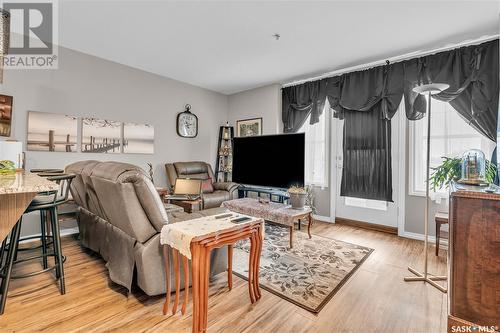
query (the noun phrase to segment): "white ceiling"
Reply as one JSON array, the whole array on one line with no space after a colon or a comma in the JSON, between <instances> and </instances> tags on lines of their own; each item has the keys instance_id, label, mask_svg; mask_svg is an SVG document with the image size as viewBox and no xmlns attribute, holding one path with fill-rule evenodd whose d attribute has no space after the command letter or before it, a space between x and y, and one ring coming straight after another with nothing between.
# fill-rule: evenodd
<instances>
[{"instance_id":1,"label":"white ceiling","mask_svg":"<svg viewBox=\"0 0 500 333\"><path fill-rule=\"evenodd\" d=\"M73 49L143 70L223 93L229 94L273 83L283 83L299 78L365 63L420 50L426 50L499 32L499 5L498 1L335 1L327 2L305 1L224 1L220 2L204 1L80 1L66 0L59 2L59 37L61 45ZM277 42L273 37L273 33L281 33L281 39Z\"/></svg>"}]
</instances>

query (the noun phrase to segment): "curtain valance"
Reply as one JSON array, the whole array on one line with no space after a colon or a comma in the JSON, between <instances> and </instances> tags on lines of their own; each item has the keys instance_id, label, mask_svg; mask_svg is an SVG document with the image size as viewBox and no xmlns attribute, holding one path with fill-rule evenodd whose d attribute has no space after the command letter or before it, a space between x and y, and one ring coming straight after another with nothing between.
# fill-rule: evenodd
<instances>
[{"instance_id":1,"label":"curtain valance","mask_svg":"<svg viewBox=\"0 0 500 333\"><path fill-rule=\"evenodd\" d=\"M310 120L311 124L317 123L323 111L325 102L325 88L324 83L320 80L305 83L297 86L287 87L282 90L282 119L284 126L284 132L297 132L306 120L309 115L311 115Z\"/></svg>"},{"instance_id":2,"label":"curtain valance","mask_svg":"<svg viewBox=\"0 0 500 333\"><path fill-rule=\"evenodd\" d=\"M498 39L483 44L465 47L435 54L424 57L403 62L405 69L405 90L406 112L408 119L414 120L422 118L426 111L426 105L424 97L416 94L410 90L417 85L429 83L446 83L451 86L444 91L433 96L433 98L447 102L474 128L491 140L496 142L498 112L499 84L499 47Z\"/></svg>"},{"instance_id":3,"label":"curtain valance","mask_svg":"<svg viewBox=\"0 0 500 333\"><path fill-rule=\"evenodd\" d=\"M423 118L426 112L425 97L412 91L415 86L428 83L447 83L451 87L441 93L433 96L433 98L449 102L468 123L491 140L496 141L496 129L498 117L499 71L498 39L481 44L464 47L392 64L375 67L367 70L354 72L284 88L282 97L283 101L282 109L285 132L292 132L301 127L311 113L310 124L316 123L323 110L325 100L328 99L334 117L343 119L345 110L365 112L372 109L377 103L381 103L379 110L381 119L391 119L395 113L404 94L407 119L416 120Z\"/></svg>"}]
</instances>

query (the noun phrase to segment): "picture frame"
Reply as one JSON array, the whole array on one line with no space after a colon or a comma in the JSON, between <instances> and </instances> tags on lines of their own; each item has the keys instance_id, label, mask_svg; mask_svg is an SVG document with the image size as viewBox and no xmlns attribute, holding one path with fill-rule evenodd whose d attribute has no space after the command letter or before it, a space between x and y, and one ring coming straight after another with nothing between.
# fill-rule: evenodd
<instances>
[{"instance_id":1,"label":"picture frame","mask_svg":"<svg viewBox=\"0 0 500 333\"><path fill-rule=\"evenodd\" d=\"M12 96L0 94L0 136L5 137L10 137L12 128L12 119L13 107L12 109L13 102L13 98Z\"/></svg>"},{"instance_id":2,"label":"picture frame","mask_svg":"<svg viewBox=\"0 0 500 333\"><path fill-rule=\"evenodd\" d=\"M35 111L28 111L27 124L27 151L34 151L57 152L69 152L73 153L77 152L78 122L78 117L64 114Z\"/></svg>"},{"instance_id":3,"label":"picture frame","mask_svg":"<svg viewBox=\"0 0 500 333\"><path fill-rule=\"evenodd\" d=\"M242 137L255 136L262 135L262 125L263 121L261 116L260 118L254 118L238 120L236 122L237 131L237 135L238 137Z\"/></svg>"}]
</instances>

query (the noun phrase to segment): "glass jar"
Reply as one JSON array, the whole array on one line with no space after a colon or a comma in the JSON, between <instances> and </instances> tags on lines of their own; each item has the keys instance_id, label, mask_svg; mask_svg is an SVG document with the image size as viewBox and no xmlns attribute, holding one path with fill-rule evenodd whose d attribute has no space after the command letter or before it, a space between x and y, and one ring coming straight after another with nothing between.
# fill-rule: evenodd
<instances>
[{"instance_id":1,"label":"glass jar","mask_svg":"<svg viewBox=\"0 0 500 333\"><path fill-rule=\"evenodd\" d=\"M481 150L473 149L467 151L462 155L461 170L461 178L459 182L464 184L477 185L486 184L486 163L485 154Z\"/></svg>"}]
</instances>

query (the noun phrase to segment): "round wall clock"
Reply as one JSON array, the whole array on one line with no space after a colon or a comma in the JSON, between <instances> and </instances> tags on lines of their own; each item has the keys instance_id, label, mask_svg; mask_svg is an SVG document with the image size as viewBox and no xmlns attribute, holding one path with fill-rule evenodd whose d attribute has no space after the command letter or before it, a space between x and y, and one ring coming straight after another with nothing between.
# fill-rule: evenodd
<instances>
[{"instance_id":1,"label":"round wall clock","mask_svg":"<svg viewBox=\"0 0 500 333\"><path fill-rule=\"evenodd\" d=\"M182 137L193 138L197 136L198 132L198 120L197 116L190 111L192 105L186 104L185 111L178 114L177 117L177 134Z\"/></svg>"}]
</instances>

